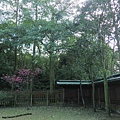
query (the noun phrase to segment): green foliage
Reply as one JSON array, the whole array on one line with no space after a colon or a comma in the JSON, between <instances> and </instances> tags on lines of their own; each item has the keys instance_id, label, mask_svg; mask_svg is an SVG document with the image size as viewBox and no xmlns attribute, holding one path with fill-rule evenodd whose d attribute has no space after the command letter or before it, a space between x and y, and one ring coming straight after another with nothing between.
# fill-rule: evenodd
<instances>
[{"instance_id":1,"label":"green foliage","mask_svg":"<svg viewBox=\"0 0 120 120\"><path fill-rule=\"evenodd\" d=\"M109 47L109 43L110 43L114 40L117 45L116 47L119 48L119 35L118 33L119 29L119 13L119 8L118 10L119 3L113 4L108 0L104 1L105 0L97 1L99 0L89 1L85 2L82 7L71 4L69 0L64 2L60 1L52 0L32 0L34 1L26 0L18 1L19 3L11 0L6 3L10 5L10 10L5 12L3 9L5 21L0 24L0 41L1 39L0 48L0 67L1 69L0 74L7 73L12 73L15 61L15 53L17 56L17 68L23 68L21 67L32 68L34 63L34 67L39 66L43 71L43 77L46 81L61 79L90 79L91 74L95 77L93 78L103 77L103 58L105 62L105 68L107 72L107 75L117 71L120 65L117 61L119 60L119 49L116 52L115 46L113 49ZM75 14L72 12L73 6L76 11ZM15 46L18 49L15 52ZM35 48L33 51L33 46ZM9 14L5 13L9 12ZM49 77L52 76L53 78Z\"/></svg>"},{"instance_id":2,"label":"green foliage","mask_svg":"<svg viewBox=\"0 0 120 120\"><path fill-rule=\"evenodd\" d=\"M13 102L14 96L14 94L10 92L2 91L0 91L0 102L2 103L1 106L3 103L4 106L12 104L10 103Z\"/></svg>"},{"instance_id":3,"label":"green foliage","mask_svg":"<svg viewBox=\"0 0 120 120\"><path fill-rule=\"evenodd\" d=\"M5 99L3 100L7 99L5 100L13 98L13 94L9 92L4 91L0 91L0 100L1 100Z\"/></svg>"},{"instance_id":4,"label":"green foliage","mask_svg":"<svg viewBox=\"0 0 120 120\"><path fill-rule=\"evenodd\" d=\"M0 91L0 100L3 104L4 106L7 105L11 104L12 100L14 96L12 93L4 91Z\"/></svg>"}]
</instances>

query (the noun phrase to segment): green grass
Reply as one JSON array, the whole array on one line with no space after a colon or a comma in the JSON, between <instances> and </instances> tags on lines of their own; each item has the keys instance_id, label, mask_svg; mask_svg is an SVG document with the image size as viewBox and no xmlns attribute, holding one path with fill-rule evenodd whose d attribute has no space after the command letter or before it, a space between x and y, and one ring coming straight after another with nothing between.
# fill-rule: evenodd
<instances>
[{"instance_id":1,"label":"green grass","mask_svg":"<svg viewBox=\"0 0 120 120\"><path fill-rule=\"evenodd\" d=\"M103 112L100 112L94 113L92 109L91 108L87 108L87 109L80 107L82 108L78 107L77 108L65 107L55 107L51 106L45 107L46 106L43 106L39 107L33 107L29 109L31 110L27 110L27 107L23 107L9 108L0 108L0 120L4 120L5 119L1 117L3 116L7 117L8 116L12 116L28 113L30 113L31 111L32 115L22 116L14 118L7 118L7 120L110 120L114 119L112 120L118 120L115 118L108 118L104 115L107 115Z\"/></svg>"}]
</instances>

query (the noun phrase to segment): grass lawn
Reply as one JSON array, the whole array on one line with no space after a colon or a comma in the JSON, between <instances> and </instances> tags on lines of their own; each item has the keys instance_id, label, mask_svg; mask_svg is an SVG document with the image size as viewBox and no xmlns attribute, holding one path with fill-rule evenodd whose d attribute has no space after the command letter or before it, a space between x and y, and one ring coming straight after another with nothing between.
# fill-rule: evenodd
<instances>
[{"instance_id":1,"label":"grass lawn","mask_svg":"<svg viewBox=\"0 0 120 120\"><path fill-rule=\"evenodd\" d=\"M21 117L10 118L6 118L6 119L11 120L120 120L120 117L117 116L107 117L106 113L102 111L97 111L99 112L94 113L92 109L90 108L76 107L78 108L66 107L55 107L51 106L45 107L46 106L42 106L38 107L33 107L29 109L31 110L27 110L27 107L23 107L9 108L0 108L0 120L4 120L5 118L2 118L2 116L5 117L9 116L13 116L27 113L32 113L32 115L20 116Z\"/></svg>"}]
</instances>

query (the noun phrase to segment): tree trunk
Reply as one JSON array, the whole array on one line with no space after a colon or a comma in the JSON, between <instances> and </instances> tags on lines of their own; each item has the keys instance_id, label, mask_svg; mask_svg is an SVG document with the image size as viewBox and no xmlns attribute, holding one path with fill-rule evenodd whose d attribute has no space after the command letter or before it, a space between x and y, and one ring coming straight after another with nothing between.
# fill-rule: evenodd
<instances>
[{"instance_id":1,"label":"tree trunk","mask_svg":"<svg viewBox=\"0 0 120 120\"><path fill-rule=\"evenodd\" d=\"M33 50L32 63L32 70L36 69L35 68L34 59L35 61L35 54L36 50L35 52L36 48L36 42L38 42L34 40L33 45ZM38 15L38 7L37 2L36 0L35 9L35 20L37 23ZM36 25L36 23L34 27L38 27Z\"/></svg>"},{"instance_id":2,"label":"tree trunk","mask_svg":"<svg viewBox=\"0 0 120 120\"><path fill-rule=\"evenodd\" d=\"M16 71L17 65L17 39L18 39L15 35L14 38L15 36L14 40L15 46L15 50L14 63L14 71ZM18 25L18 14L19 4L19 0L17 0L15 1L17 6L16 7L16 28Z\"/></svg>"},{"instance_id":3,"label":"tree trunk","mask_svg":"<svg viewBox=\"0 0 120 120\"><path fill-rule=\"evenodd\" d=\"M82 102L84 107L85 107L85 103L83 93L81 81L80 79L80 89Z\"/></svg>"},{"instance_id":4,"label":"tree trunk","mask_svg":"<svg viewBox=\"0 0 120 120\"><path fill-rule=\"evenodd\" d=\"M95 101L95 87L93 79L92 80L92 98L93 108L94 112L96 112L96 108Z\"/></svg>"},{"instance_id":5,"label":"tree trunk","mask_svg":"<svg viewBox=\"0 0 120 120\"><path fill-rule=\"evenodd\" d=\"M89 67L89 79L91 80L92 84L92 103L94 112L96 112L95 97L95 90L94 79L92 69L92 63Z\"/></svg>"},{"instance_id":6,"label":"tree trunk","mask_svg":"<svg viewBox=\"0 0 120 120\"><path fill-rule=\"evenodd\" d=\"M15 44L15 48L14 59L14 71L16 71L17 65L17 46Z\"/></svg>"},{"instance_id":7,"label":"tree trunk","mask_svg":"<svg viewBox=\"0 0 120 120\"><path fill-rule=\"evenodd\" d=\"M115 46L114 44L113 48L112 53L113 51L111 60L110 73L113 74L114 72L114 60L115 52L114 54Z\"/></svg>"},{"instance_id":8,"label":"tree trunk","mask_svg":"<svg viewBox=\"0 0 120 120\"><path fill-rule=\"evenodd\" d=\"M110 114L110 109L109 100L109 96L108 85L108 81L106 75L106 69L104 67L104 89L105 103L105 109L109 116Z\"/></svg>"},{"instance_id":9,"label":"tree trunk","mask_svg":"<svg viewBox=\"0 0 120 120\"><path fill-rule=\"evenodd\" d=\"M108 64L107 60L108 60L105 49L106 46L105 41L105 33L101 32L102 36L100 37L101 41L101 46L102 44L101 48L101 52L102 62L103 72L104 86L104 90L105 104L105 109L108 115L110 115L110 111L109 100L108 85L107 74L107 68L108 70L107 65L108 67L107 62Z\"/></svg>"},{"instance_id":10,"label":"tree trunk","mask_svg":"<svg viewBox=\"0 0 120 120\"><path fill-rule=\"evenodd\" d=\"M96 104L95 104L95 84L94 84L94 79L93 79L93 76L92 73L90 72L91 75L90 76L90 78L92 82L92 105L93 105L93 110L94 110L94 112L96 112ZM91 68L90 68L91 69ZM92 70L91 71L92 71Z\"/></svg>"},{"instance_id":11,"label":"tree trunk","mask_svg":"<svg viewBox=\"0 0 120 120\"><path fill-rule=\"evenodd\" d=\"M114 15L113 20L113 24L115 28L115 39L117 42L117 44L116 44L118 48L118 60L120 63L120 47L119 34L119 18L117 14L116 16L117 12L116 14L117 10L117 8L115 7ZM118 69L120 73L120 64L118 64ZM114 4L115 6L115 3Z\"/></svg>"},{"instance_id":12,"label":"tree trunk","mask_svg":"<svg viewBox=\"0 0 120 120\"><path fill-rule=\"evenodd\" d=\"M34 71L35 67L35 61L36 47L36 42L38 41L34 40L33 45L33 50L32 63L32 71ZM29 81L30 83L30 90L31 92L32 93L34 87L34 78L32 74L31 81ZM36 0L35 9L35 20L37 23L38 15L38 7L37 2ZM32 94L31 94L31 100L32 101ZM38 27L36 26L35 26L33 27ZM31 103L32 106L32 102Z\"/></svg>"},{"instance_id":13,"label":"tree trunk","mask_svg":"<svg viewBox=\"0 0 120 120\"><path fill-rule=\"evenodd\" d=\"M36 44L34 40L33 46L33 50L32 63L32 70L34 70L35 66L34 62L35 58L35 54Z\"/></svg>"},{"instance_id":14,"label":"tree trunk","mask_svg":"<svg viewBox=\"0 0 120 120\"><path fill-rule=\"evenodd\" d=\"M50 91L52 92L54 89L55 83L55 79L54 66L54 59L52 54L50 54Z\"/></svg>"}]
</instances>

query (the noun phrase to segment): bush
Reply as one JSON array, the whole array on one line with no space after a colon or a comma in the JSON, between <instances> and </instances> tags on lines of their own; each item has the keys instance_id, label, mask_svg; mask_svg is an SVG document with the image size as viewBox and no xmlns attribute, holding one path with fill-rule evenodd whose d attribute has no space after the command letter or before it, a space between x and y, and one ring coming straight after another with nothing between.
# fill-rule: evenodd
<instances>
[{"instance_id":1,"label":"bush","mask_svg":"<svg viewBox=\"0 0 120 120\"><path fill-rule=\"evenodd\" d=\"M4 106L10 104L12 100L13 96L13 94L9 92L4 91L0 91L0 103L1 107L3 104Z\"/></svg>"}]
</instances>

